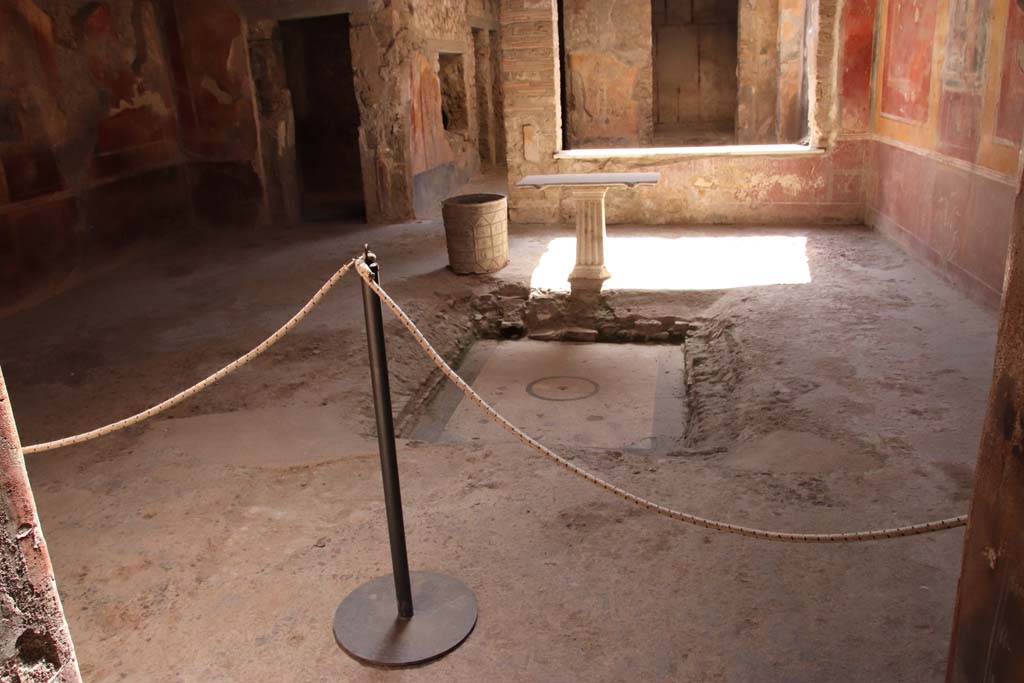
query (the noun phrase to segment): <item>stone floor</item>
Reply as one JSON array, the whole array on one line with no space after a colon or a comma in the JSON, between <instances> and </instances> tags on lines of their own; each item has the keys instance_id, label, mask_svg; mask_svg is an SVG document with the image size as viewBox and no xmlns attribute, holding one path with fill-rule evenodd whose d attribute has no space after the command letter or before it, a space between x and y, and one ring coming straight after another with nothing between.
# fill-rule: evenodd
<instances>
[{"instance_id":1,"label":"stone floor","mask_svg":"<svg viewBox=\"0 0 1024 683\"><path fill-rule=\"evenodd\" d=\"M359 665L337 648L330 631L334 608L349 591L389 569L358 286L350 277L295 332L254 363L158 419L98 441L29 458L29 470L84 674L89 681L620 681L935 681L942 677L963 532L851 546L780 545L721 535L649 515L553 466L498 431L464 442L402 438L399 445L412 568L450 573L477 591L480 621L464 647L437 663L409 671L380 671ZM681 442L670 453L565 446L566 455L630 491L705 516L778 530L831 532L924 521L965 512L992 363L996 318L869 229L611 227L613 238L701 239L708 255L707 282L658 273L606 294L608 306L630 315L672 315L697 322ZM384 284L453 361L473 342L473 298L512 283L526 286L554 241L572 236L564 228L517 225L511 228L512 266L492 277L457 277L447 271L442 228L437 220L385 226L326 225L273 233L208 234L202 243L178 243L0 321L0 357L23 439L27 444L92 428L160 401L247 351L289 317L336 267L369 240L382 259ZM396 411L415 407L431 368L391 317L386 318ZM773 238L802 251L792 271L751 282L718 241ZM632 435L651 404L624 397L608 409ZM572 420L583 438L602 423Z\"/></svg>"},{"instance_id":2,"label":"stone floor","mask_svg":"<svg viewBox=\"0 0 1024 683\"><path fill-rule=\"evenodd\" d=\"M531 341L481 341L473 346L457 370L479 393L487 395L492 406L517 426L552 447L634 451L641 453L669 453L682 435L685 419L685 360L679 345L582 343ZM493 442L502 429L483 416L478 407L448 382L410 433L414 439L439 443Z\"/></svg>"}]
</instances>

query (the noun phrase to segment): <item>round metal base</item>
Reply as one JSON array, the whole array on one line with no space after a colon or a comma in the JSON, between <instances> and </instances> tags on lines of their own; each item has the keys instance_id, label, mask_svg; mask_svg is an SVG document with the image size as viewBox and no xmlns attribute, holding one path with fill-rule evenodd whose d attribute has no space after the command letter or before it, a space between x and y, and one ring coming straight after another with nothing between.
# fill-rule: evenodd
<instances>
[{"instance_id":1,"label":"round metal base","mask_svg":"<svg viewBox=\"0 0 1024 683\"><path fill-rule=\"evenodd\" d=\"M460 645L473 630L477 619L477 604L473 592L460 581L443 575L429 572L411 572L411 583L414 615L410 620L398 617L393 575L383 576L360 586L345 598L336 611L334 623L334 635L339 645L354 658L368 664L392 667L415 665L443 656Z\"/></svg>"}]
</instances>

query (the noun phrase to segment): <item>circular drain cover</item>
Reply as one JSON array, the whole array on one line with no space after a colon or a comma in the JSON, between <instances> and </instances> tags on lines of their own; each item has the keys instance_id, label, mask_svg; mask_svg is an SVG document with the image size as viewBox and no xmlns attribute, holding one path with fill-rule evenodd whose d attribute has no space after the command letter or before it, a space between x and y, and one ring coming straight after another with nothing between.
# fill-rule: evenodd
<instances>
[{"instance_id":1,"label":"circular drain cover","mask_svg":"<svg viewBox=\"0 0 1024 683\"><path fill-rule=\"evenodd\" d=\"M599 385L591 380L582 377L566 376L554 376L538 379L530 383L526 389L527 393L539 399L550 401L575 401L591 397L599 391Z\"/></svg>"}]
</instances>

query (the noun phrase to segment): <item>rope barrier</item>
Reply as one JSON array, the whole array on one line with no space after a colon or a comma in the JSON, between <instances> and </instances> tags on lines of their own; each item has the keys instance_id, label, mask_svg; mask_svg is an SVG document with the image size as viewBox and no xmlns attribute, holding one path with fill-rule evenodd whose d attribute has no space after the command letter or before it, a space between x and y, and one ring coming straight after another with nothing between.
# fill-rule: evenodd
<instances>
[{"instance_id":1,"label":"rope barrier","mask_svg":"<svg viewBox=\"0 0 1024 683\"><path fill-rule=\"evenodd\" d=\"M89 441L129 427L161 413L195 395L260 356L288 333L312 311L329 291L349 272L357 259L352 259L335 272L302 308L280 328L255 348L228 365L193 386L146 410L114 423L80 434L48 442L23 447L24 454L31 454L60 448Z\"/></svg>"},{"instance_id":2,"label":"rope barrier","mask_svg":"<svg viewBox=\"0 0 1024 683\"><path fill-rule=\"evenodd\" d=\"M441 372L493 421L530 448L581 478L638 506L674 520L722 532L777 542L814 543L833 543L856 542L913 536L966 526L967 515L913 525L868 531L828 534L787 533L752 528L704 518L655 503L607 482L556 453L525 433L502 416L456 373L433 347L409 316L400 307L374 280L362 259L352 259L335 272L302 308L282 326L254 349L191 387L148 409L124 419L84 433L24 447L24 454L38 453L89 441L132 426L161 413L186 400L260 356L287 334L315 308L323 298L355 265L360 276L394 314Z\"/></svg>"},{"instance_id":3,"label":"rope barrier","mask_svg":"<svg viewBox=\"0 0 1024 683\"><path fill-rule=\"evenodd\" d=\"M607 482L586 470L570 462L525 433L506 419L491 406L452 369L398 304L373 279L367 266L360 259L356 267L360 276L376 293L409 332L440 371L493 421L530 448L581 478L640 507L677 521L726 533L778 542L807 543L849 543L905 537L930 533L967 525L967 515L907 526L867 531L829 534L795 533L778 532L746 527L705 518L673 509L650 501Z\"/></svg>"}]
</instances>

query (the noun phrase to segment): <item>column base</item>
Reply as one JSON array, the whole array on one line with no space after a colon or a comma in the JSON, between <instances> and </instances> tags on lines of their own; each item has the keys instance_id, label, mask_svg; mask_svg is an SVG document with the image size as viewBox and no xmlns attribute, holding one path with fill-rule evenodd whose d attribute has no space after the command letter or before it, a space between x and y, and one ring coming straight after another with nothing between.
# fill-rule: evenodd
<instances>
[{"instance_id":1,"label":"column base","mask_svg":"<svg viewBox=\"0 0 1024 683\"><path fill-rule=\"evenodd\" d=\"M576 280L593 280L602 282L612 277L605 265L585 265L577 264L569 276L569 281L572 282Z\"/></svg>"},{"instance_id":2,"label":"column base","mask_svg":"<svg viewBox=\"0 0 1024 683\"><path fill-rule=\"evenodd\" d=\"M601 292L604 282L611 277L610 273L604 265L577 265L569 276L569 281L572 294L593 294Z\"/></svg>"}]
</instances>

